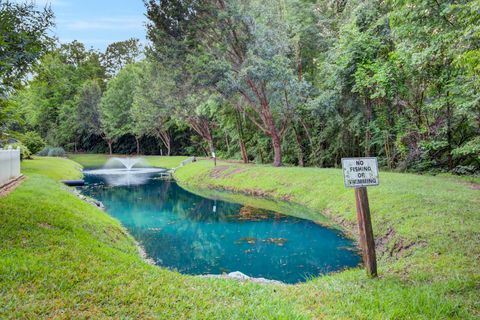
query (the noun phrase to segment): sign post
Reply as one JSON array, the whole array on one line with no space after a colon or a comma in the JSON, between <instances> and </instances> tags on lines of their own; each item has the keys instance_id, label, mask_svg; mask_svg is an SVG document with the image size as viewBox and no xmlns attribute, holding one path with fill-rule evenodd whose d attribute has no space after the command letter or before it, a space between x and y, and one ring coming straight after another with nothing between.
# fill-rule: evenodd
<instances>
[{"instance_id":1,"label":"sign post","mask_svg":"<svg viewBox=\"0 0 480 320\"><path fill-rule=\"evenodd\" d=\"M213 150L212 153L212 157L214 161L214 166L216 166L216 157L215 150Z\"/></svg>"},{"instance_id":2,"label":"sign post","mask_svg":"<svg viewBox=\"0 0 480 320\"><path fill-rule=\"evenodd\" d=\"M378 175L378 166L376 158L342 158L342 164L345 187L351 187L355 188L355 193L357 216L359 229L360 245L362 252L363 261L369 276L376 277L377 273L375 246L368 199L367 186L378 186L379 182Z\"/></svg>"}]
</instances>

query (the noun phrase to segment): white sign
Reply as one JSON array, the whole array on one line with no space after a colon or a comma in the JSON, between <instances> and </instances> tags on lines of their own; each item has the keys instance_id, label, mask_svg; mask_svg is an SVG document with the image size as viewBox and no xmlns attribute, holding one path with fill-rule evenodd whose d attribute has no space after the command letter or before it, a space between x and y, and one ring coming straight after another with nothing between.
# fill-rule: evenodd
<instances>
[{"instance_id":1,"label":"white sign","mask_svg":"<svg viewBox=\"0 0 480 320\"><path fill-rule=\"evenodd\" d=\"M343 170L345 187L354 187L375 186L379 185L379 180L377 158L373 157L368 157L366 158L342 158L342 166Z\"/></svg>"},{"instance_id":2,"label":"white sign","mask_svg":"<svg viewBox=\"0 0 480 320\"><path fill-rule=\"evenodd\" d=\"M212 152L212 157L215 158L216 157L215 152Z\"/></svg>"}]
</instances>

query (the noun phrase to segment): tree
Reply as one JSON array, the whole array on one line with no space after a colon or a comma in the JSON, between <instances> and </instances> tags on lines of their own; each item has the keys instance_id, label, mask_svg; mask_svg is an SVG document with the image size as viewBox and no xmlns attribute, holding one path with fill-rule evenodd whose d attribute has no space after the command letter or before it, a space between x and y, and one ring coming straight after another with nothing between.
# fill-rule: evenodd
<instances>
[{"instance_id":1,"label":"tree","mask_svg":"<svg viewBox=\"0 0 480 320\"><path fill-rule=\"evenodd\" d=\"M167 70L157 63L147 60L139 62L139 70L131 112L132 118L135 125L134 129L138 135L154 136L159 138L167 150L167 155L170 155L172 140L170 130L173 124L173 118L174 110L172 101L172 94L175 89L175 83L172 78L168 76Z\"/></svg>"},{"instance_id":2,"label":"tree","mask_svg":"<svg viewBox=\"0 0 480 320\"><path fill-rule=\"evenodd\" d=\"M75 137L76 124L75 119L74 104L72 103L75 98L78 82L75 75L75 68L62 62L61 54L57 51L55 51L46 55L42 58L41 63L35 69L35 76L32 80L27 88L19 93L19 104L24 111L27 123L33 128L51 145L62 145L71 142Z\"/></svg>"},{"instance_id":3,"label":"tree","mask_svg":"<svg viewBox=\"0 0 480 320\"><path fill-rule=\"evenodd\" d=\"M148 22L147 29L151 47L147 47L145 60L139 53L138 39L112 44L103 56L78 42L60 45L40 58L41 63L34 66L27 86L4 98L1 115L9 130L36 131L50 143L72 149L101 146L101 137L120 150L132 150L130 137L136 137L136 148L139 153L141 140L143 153L166 149L168 153L209 153L215 150L221 157L292 165L338 166L342 157L371 155L377 157L381 166L399 170L426 171L448 171L462 174L480 172L480 98L480 55L479 0L460 1L406 0L375 1L257 0L238 1L228 0L146 0ZM103 91L104 95L99 111L98 102Z\"/></svg>"},{"instance_id":4,"label":"tree","mask_svg":"<svg viewBox=\"0 0 480 320\"><path fill-rule=\"evenodd\" d=\"M101 122L104 138L108 145L110 155L113 152L112 145L119 137L131 133L133 125L131 115L131 110L137 78L138 66L134 65L128 65L120 71L117 76L112 79L108 82L107 89L102 97L100 105L101 115ZM137 154L140 150L138 136L136 136Z\"/></svg>"},{"instance_id":5,"label":"tree","mask_svg":"<svg viewBox=\"0 0 480 320\"><path fill-rule=\"evenodd\" d=\"M234 95L243 97L243 102L234 104L244 114L261 130L271 138L274 151L274 165L278 166L282 165L281 140L286 130L292 114L305 92L306 84L296 76L290 57L292 49L285 20L277 11L278 7L272 1L265 4L253 1L243 5L237 5L234 1L221 1L185 2L180 4L162 0L159 5L154 1L148 1L148 16L152 23L149 27L149 37L156 44L155 48L160 55L181 56L192 63L188 66L197 72L189 72L195 76L187 77L190 88L196 87L205 92L216 90L232 101L238 101ZM205 117L190 119L197 131L208 140L212 138ZM200 68L210 65L206 72L199 72ZM164 43L171 44L166 49ZM172 51L172 47L178 50Z\"/></svg>"},{"instance_id":6,"label":"tree","mask_svg":"<svg viewBox=\"0 0 480 320\"><path fill-rule=\"evenodd\" d=\"M141 47L138 39L133 38L123 41L114 42L109 44L105 52L102 57L102 62L109 76L112 77L118 73L122 68L129 64L135 63L141 54Z\"/></svg>"},{"instance_id":7,"label":"tree","mask_svg":"<svg viewBox=\"0 0 480 320\"><path fill-rule=\"evenodd\" d=\"M292 61L293 47L288 25L282 14L273 3L266 2L258 3L252 2L252 5L242 10L248 10L249 16L245 11L241 22L251 35L243 39L252 39L242 44L238 43L235 38L236 31L231 31L232 35L227 38L231 50L226 51L226 57L229 64L228 74L221 84L226 90L221 90L227 95L233 91L243 98L243 102L235 105L264 133L271 138L274 154L274 166L282 166L282 158L281 141L296 110L308 94L308 84L298 77L295 66L296 62ZM233 21L224 22L233 25Z\"/></svg>"},{"instance_id":8,"label":"tree","mask_svg":"<svg viewBox=\"0 0 480 320\"><path fill-rule=\"evenodd\" d=\"M158 3L154 0L146 1L147 9L147 16L151 22L148 26L148 36L154 45L149 52L150 58L155 59L165 67L168 65L168 70L175 82L176 89L173 93L176 114L207 142L210 152L214 152L214 144L211 132L211 118L205 111L212 101L210 98L211 88L198 85L198 78L204 76L206 72L198 73L196 68L201 62L203 57L201 52L196 52L197 45L202 44L197 36L202 29L208 25L210 6L205 2L199 2L192 0L183 2L173 1L162 1ZM202 20L194 18L202 15Z\"/></svg>"},{"instance_id":9,"label":"tree","mask_svg":"<svg viewBox=\"0 0 480 320\"><path fill-rule=\"evenodd\" d=\"M212 123L213 115L211 111L215 109L217 102L215 98L210 96L210 94L205 92L201 93L194 93L187 95L185 100L177 105L177 115L182 119L199 135L208 143L208 150L204 150L207 155L215 152L214 142L211 128L213 125Z\"/></svg>"},{"instance_id":10,"label":"tree","mask_svg":"<svg viewBox=\"0 0 480 320\"><path fill-rule=\"evenodd\" d=\"M224 153L227 158L237 158L237 152L239 152L241 160L245 163L249 163L249 155L247 149L247 142L250 140L251 132L256 130L241 113L230 101L221 101L221 103L217 104L218 107L214 110L216 122L220 130L216 132L225 142L226 149ZM234 146L236 141L238 144L238 151Z\"/></svg>"},{"instance_id":11,"label":"tree","mask_svg":"<svg viewBox=\"0 0 480 320\"><path fill-rule=\"evenodd\" d=\"M38 10L33 3L24 3L20 4L2 1L0 4L0 135L12 125L12 120L16 118L17 111L15 105L7 100L15 90L20 88L26 76L41 56L47 52L50 47L52 40L48 33L48 29L54 25L53 18L53 13L51 9L46 7L42 10Z\"/></svg>"},{"instance_id":12,"label":"tree","mask_svg":"<svg viewBox=\"0 0 480 320\"><path fill-rule=\"evenodd\" d=\"M50 7L46 7L42 10L38 10L33 3L12 3L7 1L0 3L0 82L0 95L4 96L13 89L18 87L35 62L49 49L52 42L51 38L48 34L48 30L54 25L53 18L53 13Z\"/></svg>"},{"instance_id":13,"label":"tree","mask_svg":"<svg viewBox=\"0 0 480 320\"><path fill-rule=\"evenodd\" d=\"M78 95L76 105L77 103L76 121L78 124L78 135L84 137L84 139L88 139L93 136L100 136L104 139L104 133L102 129L101 121L100 104L102 96L102 91L98 79L86 81L82 86Z\"/></svg>"},{"instance_id":14,"label":"tree","mask_svg":"<svg viewBox=\"0 0 480 320\"><path fill-rule=\"evenodd\" d=\"M454 150L478 134L478 125L470 120L479 114L478 102L470 90L464 90L463 85L466 78L466 70L454 63L458 58L479 47L478 35L471 34L472 26L462 13L471 12L473 3L460 3L425 1L392 1L391 21L396 48L397 65L405 65L409 67L399 69L407 89L400 96L406 108L405 116L410 117L416 125L415 134L406 145L416 145L417 155L414 162L421 162L422 158L434 159L427 167L431 165L442 166L452 170L460 163L454 156ZM476 18L480 17L477 9ZM467 41L464 34L469 34ZM467 105L474 108L463 108ZM410 10L413 5L415 10Z\"/></svg>"},{"instance_id":15,"label":"tree","mask_svg":"<svg viewBox=\"0 0 480 320\"><path fill-rule=\"evenodd\" d=\"M25 118L27 127L35 130L51 145L75 149L82 139L78 134L81 126L80 120L84 119L79 115L78 96L85 82L94 80L101 88L105 76L96 52L85 51L84 46L78 43L63 45L42 57L41 62L33 68L34 73L28 87L18 92L16 99Z\"/></svg>"}]
</instances>

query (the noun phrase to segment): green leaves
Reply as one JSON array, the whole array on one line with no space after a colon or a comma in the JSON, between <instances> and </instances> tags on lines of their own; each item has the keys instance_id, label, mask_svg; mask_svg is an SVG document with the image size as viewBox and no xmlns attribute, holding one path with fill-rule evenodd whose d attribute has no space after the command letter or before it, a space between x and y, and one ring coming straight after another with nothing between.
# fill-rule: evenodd
<instances>
[{"instance_id":1,"label":"green leaves","mask_svg":"<svg viewBox=\"0 0 480 320\"><path fill-rule=\"evenodd\" d=\"M113 76L116 74L124 67L128 64L134 63L140 57L141 53L141 47L138 39L132 38L130 39L111 43L107 48L105 52L102 56L102 63L105 68L108 75Z\"/></svg>"},{"instance_id":2,"label":"green leaves","mask_svg":"<svg viewBox=\"0 0 480 320\"><path fill-rule=\"evenodd\" d=\"M101 100L100 108L102 117L101 120L103 132L107 139L114 141L120 137L131 132L133 125L130 111L133 103L135 89L137 84L138 66L131 64L122 69L115 78L111 79L108 83L107 88Z\"/></svg>"},{"instance_id":3,"label":"green leaves","mask_svg":"<svg viewBox=\"0 0 480 320\"><path fill-rule=\"evenodd\" d=\"M53 13L51 9L46 7L42 10L36 9L35 3L25 3L19 4L2 0L0 4L0 96L2 98L13 90L19 88L24 78L31 69L33 64L47 51L52 43L52 39L48 34L48 30L54 25L53 20Z\"/></svg>"},{"instance_id":4,"label":"green leaves","mask_svg":"<svg viewBox=\"0 0 480 320\"><path fill-rule=\"evenodd\" d=\"M174 114L174 102L172 101L175 84L173 78L168 75L168 71L159 64L149 60L145 60L138 64L138 73L135 85L133 101L130 111L133 125L132 131L136 136L147 135L154 136L158 134L158 130L167 131L173 122L171 119Z\"/></svg>"},{"instance_id":5,"label":"green leaves","mask_svg":"<svg viewBox=\"0 0 480 320\"><path fill-rule=\"evenodd\" d=\"M176 143L172 150L191 153L204 153L215 144L218 154L228 157L242 155L243 160L270 161L322 166L336 166L345 156L375 155L383 165L393 168L416 170L451 170L455 167L480 167L476 146L479 134L480 90L480 0L456 1L406 0L368 1L254 0L243 1L165 0L147 0L148 37L151 41L143 58L138 40L132 39L111 44L104 54L88 50L79 42L64 44L44 55L33 70L33 77L28 86L9 101L1 101L0 121L4 127L38 131L49 144L71 147L79 143L86 149L104 150L100 139L124 145L131 144L132 135L157 152L160 139L166 147ZM29 30L37 30L39 37L50 18L47 12L33 11L29 5L3 5L3 35L10 33L16 45L12 55L0 60L0 75L14 61L35 61L45 50L45 44L32 47ZM10 38L3 36L0 40L0 56L8 47Z\"/></svg>"}]
</instances>

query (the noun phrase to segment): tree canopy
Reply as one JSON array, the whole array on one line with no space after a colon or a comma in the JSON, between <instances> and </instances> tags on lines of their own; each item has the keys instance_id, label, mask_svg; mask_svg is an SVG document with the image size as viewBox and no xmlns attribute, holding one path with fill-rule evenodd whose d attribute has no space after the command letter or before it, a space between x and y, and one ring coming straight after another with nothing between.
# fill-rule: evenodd
<instances>
[{"instance_id":1,"label":"tree canopy","mask_svg":"<svg viewBox=\"0 0 480 320\"><path fill-rule=\"evenodd\" d=\"M88 50L79 42L58 45L41 58L25 88L18 90L9 100L9 110L14 110L16 121L11 130L37 132L50 144L74 150L210 155L213 150L218 156L265 163L329 167L338 166L343 156L377 156L381 165L389 169L420 171L449 171L461 174L479 173L480 163L480 67L479 1L388 0L384 1L249 0L245 1L223 0L147 0L146 5L148 43L143 49L135 39L112 43L104 53ZM27 14L50 21L49 10ZM24 72L11 74L11 78L21 79Z\"/></svg>"}]
</instances>

